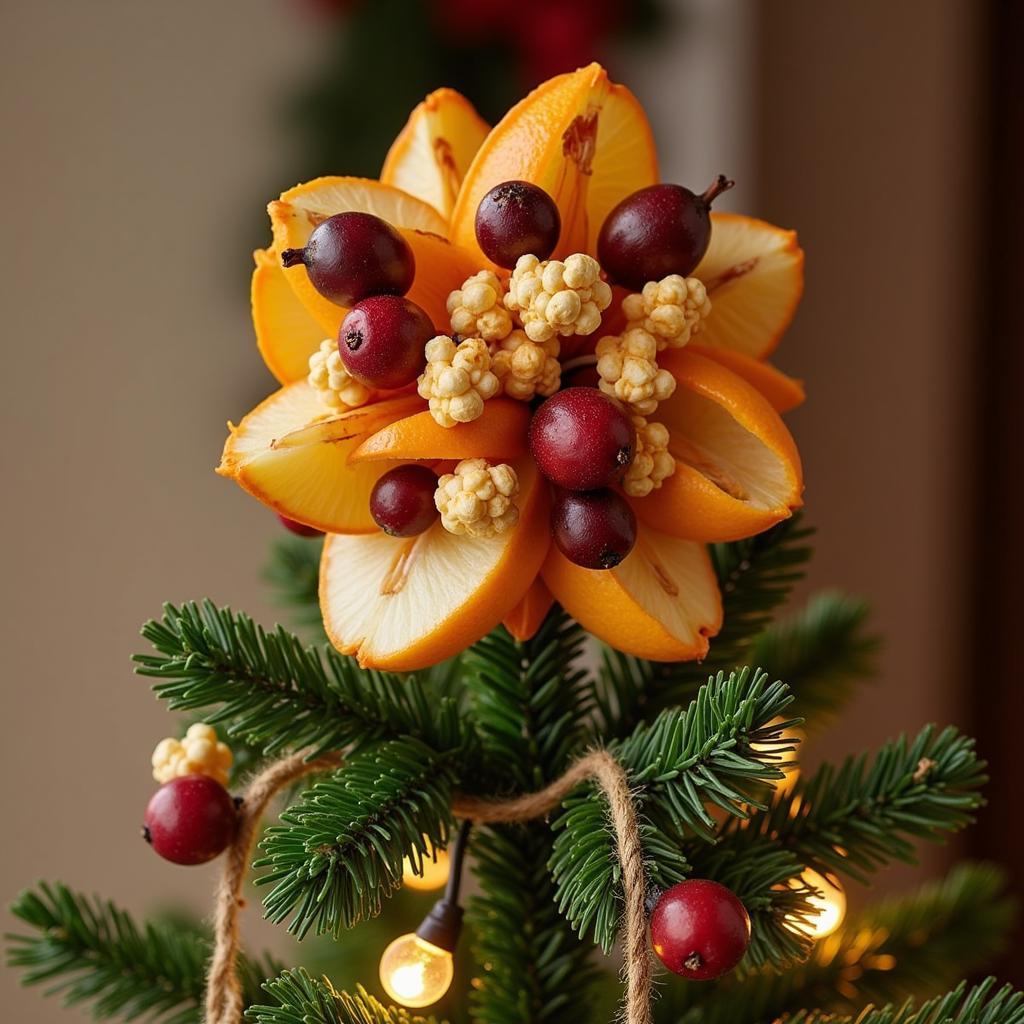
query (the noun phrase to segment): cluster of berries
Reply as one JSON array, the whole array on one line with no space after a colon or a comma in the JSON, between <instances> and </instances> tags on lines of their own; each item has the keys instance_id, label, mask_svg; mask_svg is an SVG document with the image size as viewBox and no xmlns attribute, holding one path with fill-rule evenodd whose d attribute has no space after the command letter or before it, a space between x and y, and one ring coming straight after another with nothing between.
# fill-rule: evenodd
<instances>
[{"instance_id":1,"label":"cluster of berries","mask_svg":"<svg viewBox=\"0 0 1024 1024\"><path fill-rule=\"evenodd\" d=\"M643 498L675 471L667 429L646 419L676 386L670 374L656 366L657 350L684 345L711 308L701 283L688 277L710 244L710 202L733 183L722 177L700 196L678 185L655 185L628 196L608 216L598 237L598 260L581 253L550 260L563 232L557 205L543 189L524 181L502 182L482 198L474 224L480 249L496 266L512 272L506 283L492 270L479 271L448 297L451 334L438 334L424 309L404 297L415 277L415 255L399 231L370 213L347 212L327 218L313 230L306 247L283 252L284 266L304 265L314 287L326 298L348 308L335 345L327 341L312 358L310 380L333 409L415 385L438 423L448 428L480 417L487 400L500 394L537 404L529 429L530 450L540 470L554 487L553 537L564 555L591 570L617 566L635 545L638 525L624 494ZM441 477L423 465L398 466L380 478L370 497L371 516L386 533L401 537L417 536L439 522L451 532L486 538L516 526L518 482L513 467L471 458ZM596 346L594 379L576 385L559 360L562 339L595 333L613 296L607 279L637 291L622 303L629 323L623 335L604 338Z\"/></svg>"}]
</instances>

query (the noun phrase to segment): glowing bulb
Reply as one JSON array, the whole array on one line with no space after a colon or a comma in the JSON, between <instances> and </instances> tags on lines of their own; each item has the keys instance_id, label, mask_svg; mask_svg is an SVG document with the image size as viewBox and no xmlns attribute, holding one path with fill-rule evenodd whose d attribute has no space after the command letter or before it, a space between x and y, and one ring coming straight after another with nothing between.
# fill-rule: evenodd
<instances>
[{"instance_id":1,"label":"glowing bulb","mask_svg":"<svg viewBox=\"0 0 1024 1024\"><path fill-rule=\"evenodd\" d=\"M816 916L800 923L800 927L815 940L823 938L833 933L842 923L845 916L847 902L845 892L837 881L832 881L809 867L801 875L799 881L808 887L820 890L823 895L812 895L807 900L818 912Z\"/></svg>"},{"instance_id":2,"label":"glowing bulb","mask_svg":"<svg viewBox=\"0 0 1024 1024\"><path fill-rule=\"evenodd\" d=\"M385 950L380 960L380 980L387 994L399 1004L412 1008L426 1007L438 1001L447 991L454 977L454 966L452 954L422 939L414 933L409 933L394 940Z\"/></svg>"},{"instance_id":3,"label":"glowing bulb","mask_svg":"<svg viewBox=\"0 0 1024 1024\"><path fill-rule=\"evenodd\" d=\"M758 753L767 754L775 752L780 745L790 744L799 749L805 738L804 731L793 725L782 730L779 735L779 739L786 742L782 744L775 742L751 742L751 748ZM791 767L783 769L784 779L775 782L775 792L777 796L785 795L792 790L800 776L799 764L793 763ZM782 718L776 718L769 725L777 725L781 723ZM795 760L795 751L787 755Z\"/></svg>"},{"instance_id":4,"label":"glowing bulb","mask_svg":"<svg viewBox=\"0 0 1024 1024\"><path fill-rule=\"evenodd\" d=\"M449 876L449 856L445 849L435 848L433 860L424 855L421 862L422 872L417 874L412 859L407 856L403 863L403 884L409 888L420 891L425 891L439 889L445 885Z\"/></svg>"}]
</instances>

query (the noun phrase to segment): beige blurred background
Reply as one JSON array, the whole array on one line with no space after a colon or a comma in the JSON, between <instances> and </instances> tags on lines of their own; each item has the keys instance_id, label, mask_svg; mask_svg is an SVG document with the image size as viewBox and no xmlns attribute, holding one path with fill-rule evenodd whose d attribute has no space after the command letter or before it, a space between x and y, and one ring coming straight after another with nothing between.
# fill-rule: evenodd
<instances>
[{"instance_id":1,"label":"beige blurred background","mask_svg":"<svg viewBox=\"0 0 1024 1024\"><path fill-rule=\"evenodd\" d=\"M272 194L289 185L278 101L317 50L317 25L283 1L6 0L0 54L4 227L0 304L3 311L3 644L0 902L40 877L57 877L142 911L157 905L206 906L213 870L176 868L153 857L137 839L138 820L152 787L146 759L170 720L129 666L139 627L163 602L209 596L274 621L258 573L277 523L263 509L213 473L228 417L237 417L271 386L253 347L247 309L250 225ZM744 182L733 204L799 230L809 258L805 304L777 359L782 368L807 379L811 399L791 420L806 461L810 518L820 529L813 585L840 585L870 597L888 641L879 678L817 751L832 757L934 719L959 721L964 712L958 669L964 654L964 560L955 541L963 527L971 366L968 328L975 302L968 272L975 254L970 207L948 201L977 171L984 5L954 0L755 2L705 0L687 5L686 32L668 37L626 76L649 105L662 143L666 178L695 185L724 168ZM0 1003L23 1024L75 1019L0 971Z\"/></svg>"}]
</instances>

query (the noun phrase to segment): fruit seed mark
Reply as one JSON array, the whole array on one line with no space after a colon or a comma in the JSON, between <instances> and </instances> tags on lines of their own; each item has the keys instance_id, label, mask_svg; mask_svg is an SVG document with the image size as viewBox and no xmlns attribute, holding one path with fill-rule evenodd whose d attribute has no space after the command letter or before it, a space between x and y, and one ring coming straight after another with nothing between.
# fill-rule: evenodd
<instances>
[{"instance_id":1,"label":"fruit seed mark","mask_svg":"<svg viewBox=\"0 0 1024 1024\"><path fill-rule=\"evenodd\" d=\"M572 252L584 250L589 231L586 201L596 144L599 119L599 107L590 107L586 112L575 117L563 134L562 139L563 162L559 174L557 185L551 194L562 212L562 235L559 241L559 248Z\"/></svg>"},{"instance_id":2,"label":"fruit seed mark","mask_svg":"<svg viewBox=\"0 0 1024 1024\"><path fill-rule=\"evenodd\" d=\"M676 458L700 473L721 490L735 500L746 501L749 496L742 484L724 467L714 461L712 454L706 449L687 438L673 436L670 443L670 451Z\"/></svg>"},{"instance_id":3,"label":"fruit seed mark","mask_svg":"<svg viewBox=\"0 0 1024 1024\"><path fill-rule=\"evenodd\" d=\"M645 538L641 537L637 540L636 551L647 563L651 569L659 585L669 597L677 598L680 594L680 588L658 557L654 549Z\"/></svg>"},{"instance_id":4,"label":"fruit seed mark","mask_svg":"<svg viewBox=\"0 0 1024 1024\"><path fill-rule=\"evenodd\" d=\"M461 179L455 159L453 148L448 140L439 136L433 141L434 158L440 170L446 205L450 208L454 203L461 185Z\"/></svg>"},{"instance_id":5,"label":"fruit seed mark","mask_svg":"<svg viewBox=\"0 0 1024 1024\"><path fill-rule=\"evenodd\" d=\"M383 577L380 587L380 595L386 597L397 595L404 587L408 579L420 542L432 531L427 531L407 540L396 553L388 570Z\"/></svg>"},{"instance_id":6,"label":"fruit seed mark","mask_svg":"<svg viewBox=\"0 0 1024 1024\"><path fill-rule=\"evenodd\" d=\"M720 275L708 281L704 282L706 291L709 295L726 284L749 273L754 270L760 261L760 257L756 256L725 269Z\"/></svg>"}]
</instances>

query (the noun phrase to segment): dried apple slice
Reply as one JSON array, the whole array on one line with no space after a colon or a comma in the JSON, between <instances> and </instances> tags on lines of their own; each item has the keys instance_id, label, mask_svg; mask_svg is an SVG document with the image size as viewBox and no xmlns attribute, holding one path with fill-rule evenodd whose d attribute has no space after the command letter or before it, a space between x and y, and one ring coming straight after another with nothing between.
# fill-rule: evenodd
<instances>
[{"instance_id":1,"label":"dried apple slice","mask_svg":"<svg viewBox=\"0 0 1024 1024\"><path fill-rule=\"evenodd\" d=\"M309 370L308 361L326 335L323 328L311 315L297 297L288 282L278 256L271 250L257 250L254 254L255 265L251 285L252 316L259 350L268 368L280 383L287 384L304 378Z\"/></svg>"},{"instance_id":2,"label":"dried apple slice","mask_svg":"<svg viewBox=\"0 0 1024 1024\"><path fill-rule=\"evenodd\" d=\"M670 399L660 404L654 418L670 429L669 449L677 463L675 473L648 496L632 501L637 515L650 526L677 537L705 541L727 541L752 536L789 517L802 503L802 469L796 445L777 412L757 389L718 362L687 349L663 352L658 359L677 379L677 390Z\"/></svg>"},{"instance_id":3,"label":"dried apple slice","mask_svg":"<svg viewBox=\"0 0 1024 1024\"><path fill-rule=\"evenodd\" d=\"M527 449L527 431L531 410L526 403L497 397L485 403L483 414L476 420L449 428L440 427L429 412L421 412L388 425L366 439L352 455L351 462L389 460L414 460L431 459L456 460L479 457L509 461L523 456Z\"/></svg>"},{"instance_id":4,"label":"dried apple slice","mask_svg":"<svg viewBox=\"0 0 1024 1024\"><path fill-rule=\"evenodd\" d=\"M617 568L606 570L589 570L576 565L552 545L542 571L543 580L555 598L585 628L616 649L635 656L658 661L684 661L702 658L708 652L709 638L718 633L722 620L721 600L713 568L705 545L661 534L640 523L635 547Z\"/></svg>"},{"instance_id":5,"label":"dried apple slice","mask_svg":"<svg viewBox=\"0 0 1024 1024\"><path fill-rule=\"evenodd\" d=\"M294 187L268 205L274 240L274 250L279 256L286 248L304 248L313 229L326 218L342 212L354 211L371 213L387 221L399 230L411 247L416 261L416 277L407 297L422 306L440 330L447 325L446 299L449 293L478 268L467 256L445 242L446 222L437 211L426 203L393 187L368 179L337 177L325 177ZM295 294L329 337L335 335L346 310L323 297L313 287L304 266L300 265L282 269Z\"/></svg>"},{"instance_id":6,"label":"dried apple slice","mask_svg":"<svg viewBox=\"0 0 1024 1024\"><path fill-rule=\"evenodd\" d=\"M407 122L388 152L380 176L381 183L394 186L432 206L448 221L465 173L490 128L466 98L451 88L442 88L433 92L413 110Z\"/></svg>"},{"instance_id":7,"label":"dried apple slice","mask_svg":"<svg viewBox=\"0 0 1024 1024\"><path fill-rule=\"evenodd\" d=\"M586 250L593 226L589 220L603 217L610 205L658 177L650 131L640 108L624 89L615 90L609 127L605 135L609 151L605 157L597 151L601 144L603 108L614 90L601 66L592 64L573 73L561 75L545 82L510 110L484 141L468 170L453 211L450 238L484 264L488 263L476 241L474 223L476 210L483 196L498 183L514 179L528 180L546 190L558 204L563 230L554 256ZM593 189L595 194L593 204L588 196Z\"/></svg>"},{"instance_id":8,"label":"dried apple slice","mask_svg":"<svg viewBox=\"0 0 1024 1024\"><path fill-rule=\"evenodd\" d=\"M368 536L332 536L326 540L321 566L320 597L325 627L332 642L341 652L355 655L365 667L394 670L411 670L434 664L463 650L495 627L522 599L538 573L548 547L548 496L530 460L515 462L520 481L520 522L509 532L489 539L454 536L438 524L415 538L394 538L381 533Z\"/></svg>"},{"instance_id":9,"label":"dried apple slice","mask_svg":"<svg viewBox=\"0 0 1024 1024\"><path fill-rule=\"evenodd\" d=\"M767 362L750 357L732 349L710 347L690 342L688 349L718 362L753 386L765 397L777 412L786 413L799 406L805 401L806 395L803 382L786 374Z\"/></svg>"},{"instance_id":10,"label":"dried apple slice","mask_svg":"<svg viewBox=\"0 0 1024 1024\"><path fill-rule=\"evenodd\" d=\"M542 580L538 577L520 602L502 620L505 628L517 641L524 642L532 638L537 632L554 603L554 598Z\"/></svg>"},{"instance_id":11,"label":"dried apple slice","mask_svg":"<svg viewBox=\"0 0 1024 1024\"><path fill-rule=\"evenodd\" d=\"M693 274L706 285L712 304L711 313L703 325L699 340L703 345L732 349L755 358L764 358L773 351L792 320L802 295L804 256L795 232L782 229L761 220L736 214L711 212L712 232L709 248Z\"/></svg>"},{"instance_id":12,"label":"dried apple slice","mask_svg":"<svg viewBox=\"0 0 1024 1024\"><path fill-rule=\"evenodd\" d=\"M401 396L338 415L325 415L316 391L304 381L298 381L277 391L252 411L230 432L217 473L234 479L242 488L284 516L328 533L365 533L377 530L369 512L369 496L375 481L389 468L384 464L349 465L349 456L365 437L387 423L422 407L422 401L415 395Z\"/></svg>"}]
</instances>

